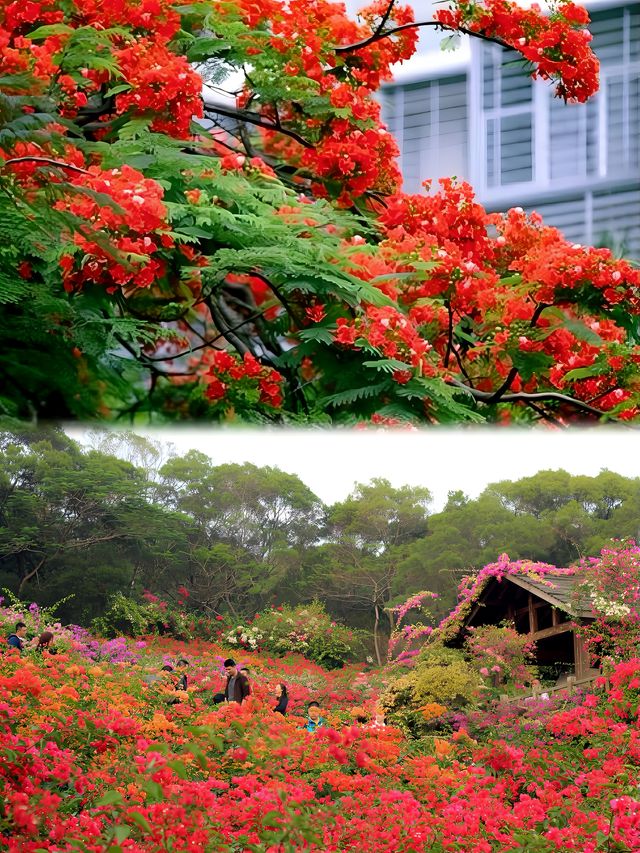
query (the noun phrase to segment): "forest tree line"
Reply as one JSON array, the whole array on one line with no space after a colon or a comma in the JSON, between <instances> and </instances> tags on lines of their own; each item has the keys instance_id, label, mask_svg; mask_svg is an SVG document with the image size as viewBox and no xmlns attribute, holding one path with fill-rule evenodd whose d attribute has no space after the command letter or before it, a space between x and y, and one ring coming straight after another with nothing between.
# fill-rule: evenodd
<instances>
[{"instance_id":1,"label":"forest tree line","mask_svg":"<svg viewBox=\"0 0 640 853\"><path fill-rule=\"evenodd\" d=\"M83 447L57 428L33 430L24 427L0 432L0 585L22 598L45 606L73 594L60 613L63 620L86 624L104 611L110 597L118 591L137 600L146 589L173 603L187 590L187 606L207 615L250 616L266 607L322 600L332 615L355 627L389 631L388 609L421 589L439 593L434 615L443 615L453 606L459 579L507 552L512 559L530 558L564 566L598 551L609 538L637 537L640 523L640 481L604 470L595 478L547 470L521 480L492 483L475 499L455 490L441 511L432 513L429 487L393 486L383 478L355 486L349 497L328 507L296 476L273 467L248 464L217 464L196 449L179 456L164 444L132 433L95 433Z\"/></svg>"}]
</instances>

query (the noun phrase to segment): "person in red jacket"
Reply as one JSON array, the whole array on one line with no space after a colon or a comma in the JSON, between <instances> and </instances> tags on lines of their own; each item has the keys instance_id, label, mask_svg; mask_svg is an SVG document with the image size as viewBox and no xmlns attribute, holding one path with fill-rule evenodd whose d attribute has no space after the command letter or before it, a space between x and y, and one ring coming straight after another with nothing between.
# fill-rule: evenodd
<instances>
[{"instance_id":1,"label":"person in red jacket","mask_svg":"<svg viewBox=\"0 0 640 853\"><path fill-rule=\"evenodd\" d=\"M251 693L249 682L245 675L238 671L235 661L231 658L224 660L224 666L227 677L227 681L225 687L224 695L227 702L236 702L240 705Z\"/></svg>"}]
</instances>

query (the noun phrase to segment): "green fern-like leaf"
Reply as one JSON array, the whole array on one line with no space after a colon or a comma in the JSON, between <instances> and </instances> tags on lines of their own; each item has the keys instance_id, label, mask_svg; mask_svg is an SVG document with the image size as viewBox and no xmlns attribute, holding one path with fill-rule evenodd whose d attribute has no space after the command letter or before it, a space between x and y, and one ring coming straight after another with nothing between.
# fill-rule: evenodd
<instances>
[{"instance_id":1,"label":"green fern-like leaf","mask_svg":"<svg viewBox=\"0 0 640 853\"><path fill-rule=\"evenodd\" d=\"M17 304L24 298L25 292L25 284L24 280L20 279L15 273L9 272L0 268L0 303L5 304L12 303Z\"/></svg>"},{"instance_id":2,"label":"green fern-like leaf","mask_svg":"<svg viewBox=\"0 0 640 853\"><path fill-rule=\"evenodd\" d=\"M410 369L410 365L396 359L380 359L363 362L362 366L389 373L393 373L397 371L405 371Z\"/></svg>"},{"instance_id":3,"label":"green fern-like leaf","mask_svg":"<svg viewBox=\"0 0 640 853\"><path fill-rule=\"evenodd\" d=\"M333 394L323 398L322 403L324 404L338 407L355 403L364 399L370 398L384 393L389 390L391 383L387 380L378 383L351 389Z\"/></svg>"}]
</instances>

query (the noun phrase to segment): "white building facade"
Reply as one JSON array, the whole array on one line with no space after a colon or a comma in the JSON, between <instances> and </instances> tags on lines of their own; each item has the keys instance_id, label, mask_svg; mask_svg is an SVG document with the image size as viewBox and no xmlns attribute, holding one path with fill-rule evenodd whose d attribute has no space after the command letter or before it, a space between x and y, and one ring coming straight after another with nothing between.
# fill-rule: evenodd
<instances>
[{"instance_id":1,"label":"white building facade","mask_svg":"<svg viewBox=\"0 0 640 853\"><path fill-rule=\"evenodd\" d=\"M592 19L593 47L601 62L600 92L585 105L568 105L553 96L552 85L528 77L516 53L479 40L464 39L456 51L442 53L433 29L424 30L418 55L398 69L393 82L382 90L383 115L400 148L405 192L420 192L423 180L455 175L470 182L487 210L500 211L516 205L542 214L546 222L559 228L569 240L592 245L607 245L626 257L640 259L640 2L622 0L587 3Z\"/></svg>"}]
</instances>

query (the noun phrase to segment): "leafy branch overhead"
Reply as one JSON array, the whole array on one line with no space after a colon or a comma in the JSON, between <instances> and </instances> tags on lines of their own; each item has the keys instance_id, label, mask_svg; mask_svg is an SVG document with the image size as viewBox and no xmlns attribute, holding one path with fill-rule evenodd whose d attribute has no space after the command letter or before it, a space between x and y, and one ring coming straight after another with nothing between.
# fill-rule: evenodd
<instances>
[{"instance_id":1,"label":"leafy branch overhead","mask_svg":"<svg viewBox=\"0 0 640 853\"><path fill-rule=\"evenodd\" d=\"M2 5L0 18L0 414L19 418L184 419L301 422L447 423L489 421L635 420L640 415L638 321L640 273L608 251L569 244L559 232L517 209L491 216L475 201L471 186L448 179L427 195L402 194L396 143L382 123L375 94L396 64L414 53L418 31L464 33L497 44L523 62L523 72L551 82L563 100L585 102L597 89L598 63L590 47L587 12L570 2L560 2L549 15L502 0L440 8L432 20L416 22L409 7L383 2L372 3L351 21L340 4L320 0L204 2L174 7L165 0L52 1Z\"/></svg>"}]
</instances>

